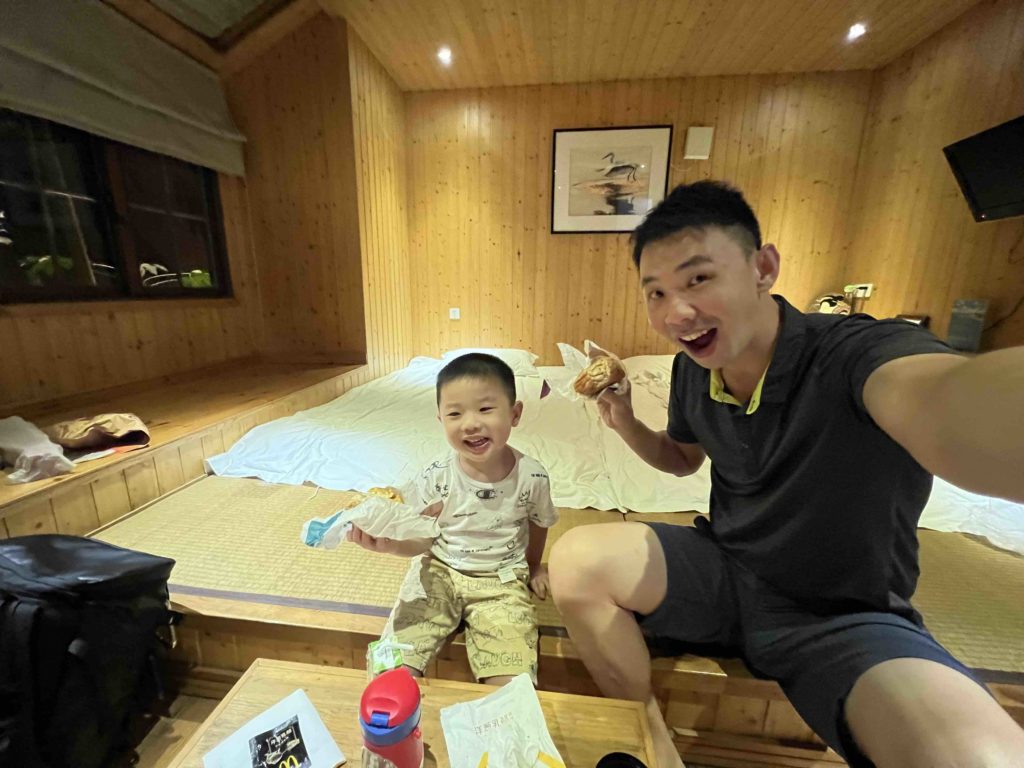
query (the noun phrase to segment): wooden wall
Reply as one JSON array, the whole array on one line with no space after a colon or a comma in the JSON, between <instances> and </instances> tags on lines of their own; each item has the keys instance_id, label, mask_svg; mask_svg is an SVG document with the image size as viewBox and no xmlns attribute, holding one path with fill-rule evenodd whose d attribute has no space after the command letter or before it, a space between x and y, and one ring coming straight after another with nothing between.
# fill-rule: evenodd
<instances>
[{"instance_id":1,"label":"wooden wall","mask_svg":"<svg viewBox=\"0 0 1024 768\"><path fill-rule=\"evenodd\" d=\"M215 299L94 302L0 306L0 413L14 412L19 404L53 399L84 391L95 390L216 364L258 353L262 337L262 320L248 219L245 182L239 178L220 176L220 190L234 299Z\"/></svg>"},{"instance_id":2,"label":"wooden wall","mask_svg":"<svg viewBox=\"0 0 1024 768\"><path fill-rule=\"evenodd\" d=\"M876 73L855 190L854 221L847 268L842 273L844 281L876 282L879 290L866 309L879 317L905 312L931 315L939 336L946 334L953 299L960 297L991 299L990 326L1016 309L1015 313L993 327L982 340L986 348L1024 344L1024 217L982 224L974 221L941 151L943 146L1024 113L1024 0L989 0L978 5L945 29Z\"/></svg>"},{"instance_id":3,"label":"wooden wall","mask_svg":"<svg viewBox=\"0 0 1024 768\"><path fill-rule=\"evenodd\" d=\"M766 240L777 243L784 257L779 290L801 307L820 292L837 288L847 255L847 222L861 133L870 95L870 72L795 75L696 78L418 93L406 94L410 197L410 247L414 344L417 353L430 354L465 345L527 347L542 355L543 362L556 362L555 341L579 343L588 336L623 355L671 351L648 328L625 235L550 235L551 142L553 129L672 123L674 127L671 185L709 177L731 180L743 189L759 216ZM715 125L715 140L710 161L682 160L685 129L691 125ZM462 320L449 321L448 308L459 306Z\"/></svg>"},{"instance_id":4,"label":"wooden wall","mask_svg":"<svg viewBox=\"0 0 1024 768\"><path fill-rule=\"evenodd\" d=\"M408 194L404 99L396 84L351 28L348 34L349 63L356 156L359 226L362 260L362 290L365 297L365 317L368 377L376 377L407 364L413 353L409 251L407 199Z\"/></svg>"},{"instance_id":5,"label":"wooden wall","mask_svg":"<svg viewBox=\"0 0 1024 768\"><path fill-rule=\"evenodd\" d=\"M321 360L341 363L365 361L366 349L364 305L347 35L345 23L320 13L290 32L225 81L228 100L235 121L246 136L246 162L253 235L265 324L265 352L277 359Z\"/></svg>"}]
</instances>

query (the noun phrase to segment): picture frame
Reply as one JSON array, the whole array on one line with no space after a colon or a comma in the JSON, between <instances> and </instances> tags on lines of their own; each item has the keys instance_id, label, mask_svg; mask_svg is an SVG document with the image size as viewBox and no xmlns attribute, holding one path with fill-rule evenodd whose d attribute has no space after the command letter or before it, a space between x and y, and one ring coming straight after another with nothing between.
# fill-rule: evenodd
<instances>
[{"instance_id":1,"label":"picture frame","mask_svg":"<svg viewBox=\"0 0 1024 768\"><path fill-rule=\"evenodd\" d=\"M630 233L651 209L664 199L667 191L672 141L672 125L645 126L584 129L555 129L553 138L552 161L551 229L552 234L585 233Z\"/></svg>"}]
</instances>

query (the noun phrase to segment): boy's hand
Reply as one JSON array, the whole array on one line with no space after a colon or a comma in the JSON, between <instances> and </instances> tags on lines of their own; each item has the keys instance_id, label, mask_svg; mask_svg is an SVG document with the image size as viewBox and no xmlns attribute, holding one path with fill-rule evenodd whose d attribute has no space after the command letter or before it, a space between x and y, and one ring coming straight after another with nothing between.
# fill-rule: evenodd
<instances>
[{"instance_id":1,"label":"boy's hand","mask_svg":"<svg viewBox=\"0 0 1024 768\"><path fill-rule=\"evenodd\" d=\"M607 388L597 397L597 403L600 415L605 424L613 430L618 431L623 428L627 427L635 421L635 417L631 400L631 389L622 394L615 393L611 388Z\"/></svg>"},{"instance_id":2,"label":"boy's hand","mask_svg":"<svg viewBox=\"0 0 1024 768\"><path fill-rule=\"evenodd\" d=\"M540 599L545 600L550 591L549 582L548 569L546 565L541 564L531 573L529 581L529 586L532 592L537 595Z\"/></svg>"},{"instance_id":3,"label":"boy's hand","mask_svg":"<svg viewBox=\"0 0 1024 768\"><path fill-rule=\"evenodd\" d=\"M355 543L367 550L387 554L396 554L396 548L397 542L391 539L383 538L376 538L367 534L357 527L353 526L346 536L346 540L350 542Z\"/></svg>"}]
</instances>

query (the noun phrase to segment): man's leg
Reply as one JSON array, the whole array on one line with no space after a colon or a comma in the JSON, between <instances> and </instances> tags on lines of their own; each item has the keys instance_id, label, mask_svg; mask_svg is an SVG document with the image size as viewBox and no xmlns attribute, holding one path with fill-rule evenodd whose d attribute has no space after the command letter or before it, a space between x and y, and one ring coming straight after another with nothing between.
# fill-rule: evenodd
<instances>
[{"instance_id":1,"label":"man's leg","mask_svg":"<svg viewBox=\"0 0 1024 768\"><path fill-rule=\"evenodd\" d=\"M1024 732L996 702L976 683L951 667L927 659L897 658L875 665L857 680L847 699L845 710L847 724L856 743L878 768L945 768L1022 768L1024 764Z\"/></svg>"},{"instance_id":2,"label":"man's leg","mask_svg":"<svg viewBox=\"0 0 1024 768\"><path fill-rule=\"evenodd\" d=\"M666 560L659 539L649 526L637 522L581 526L569 531L555 543L550 556L550 580L553 596L580 657L604 694L608 696L645 702L652 729L659 768L678 768L682 763L652 692L650 658L645 639L633 613L650 614L662 603L667 591Z\"/></svg>"}]
</instances>

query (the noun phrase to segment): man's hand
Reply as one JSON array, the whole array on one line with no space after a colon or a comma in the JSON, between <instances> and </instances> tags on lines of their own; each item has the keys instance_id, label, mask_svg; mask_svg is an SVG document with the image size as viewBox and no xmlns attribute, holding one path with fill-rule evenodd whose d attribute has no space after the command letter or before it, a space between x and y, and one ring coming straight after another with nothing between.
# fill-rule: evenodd
<instances>
[{"instance_id":1,"label":"man's hand","mask_svg":"<svg viewBox=\"0 0 1024 768\"><path fill-rule=\"evenodd\" d=\"M600 415L606 425L617 432L632 425L636 421L631 400L631 389L622 394L615 393L611 388L607 388L597 397L597 403Z\"/></svg>"},{"instance_id":2,"label":"man's hand","mask_svg":"<svg viewBox=\"0 0 1024 768\"><path fill-rule=\"evenodd\" d=\"M369 535L357 527L353 526L346 536L346 540L356 544L370 551L387 554L397 554L397 547L398 543L394 540L385 538L376 538Z\"/></svg>"},{"instance_id":3,"label":"man's hand","mask_svg":"<svg viewBox=\"0 0 1024 768\"><path fill-rule=\"evenodd\" d=\"M541 599L545 600L550 591L549 582L548 569L546 565L540 564L532 572L530 576L529 583L530 590Z\"/></svg>"}]
</instances>

